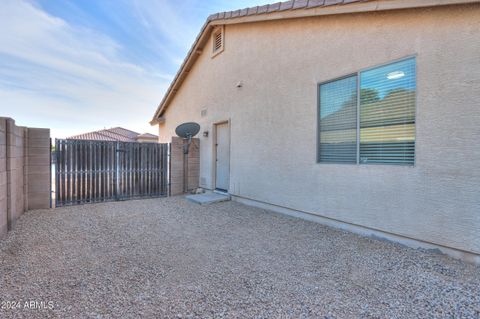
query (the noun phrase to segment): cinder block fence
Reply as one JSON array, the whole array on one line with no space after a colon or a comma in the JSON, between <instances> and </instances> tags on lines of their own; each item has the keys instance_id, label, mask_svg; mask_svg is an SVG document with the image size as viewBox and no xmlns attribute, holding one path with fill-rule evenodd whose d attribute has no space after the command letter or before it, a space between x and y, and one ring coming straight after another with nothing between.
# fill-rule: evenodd
<instances>
[{"instance_id":1,"label":"cinder block fence","mask_svg":"<svg viewBox=\"0 0 480 319\"><path fill-rule=\"evenodd\" d=\"M199 187L200 157L200 140L197 138L193 138L190 146L188 155L184 157L184 146L187 141L178 137L172 137L170 153L171 151L170 162L170 196L179 195L184 193L185 187L184 187L186 179L185 178L184 171L188 171L188 183L187 192L195 189ZM187 166L186 164L184 158L187 162Z\"/></svg>"},{"instance_id":2,"label":"cinder block fence","mask_svg":"<svg viewBox=\"0 0 480 319\"><path fill-rule=\"evenodd\" d=\"M14 227L16 221L21 214L28 210L35 209L50 208L51 179L50 166L50 129L31 128L16 126L14 120L10 118L0 117L0 237L4 236L6 232Z\"/></svg>"}]
</instances>

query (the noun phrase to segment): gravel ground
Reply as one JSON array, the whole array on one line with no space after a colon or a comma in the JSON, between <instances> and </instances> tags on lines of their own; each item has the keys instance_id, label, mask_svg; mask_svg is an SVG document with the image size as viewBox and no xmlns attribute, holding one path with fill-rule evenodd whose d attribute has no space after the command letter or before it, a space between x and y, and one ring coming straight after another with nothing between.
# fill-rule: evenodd
<instances>
[{"instance_id":1,"label":"gravel ground","mask_svg":"<svg viewBox=\"0 0 480 319\"><path fill-rule=\"evenodd\" d=\"M359 236L313 223L230 202L201 207L180 197L99 204L29 212L19 219L16 229L0 242L0 301L5 309L12 302L19 302L18 308L0 311L0 318L16 317L103 318L173 317L260 318L480 318L480 268L432 252L410 249L400 245Z\"/></svg>"}]
</instances>

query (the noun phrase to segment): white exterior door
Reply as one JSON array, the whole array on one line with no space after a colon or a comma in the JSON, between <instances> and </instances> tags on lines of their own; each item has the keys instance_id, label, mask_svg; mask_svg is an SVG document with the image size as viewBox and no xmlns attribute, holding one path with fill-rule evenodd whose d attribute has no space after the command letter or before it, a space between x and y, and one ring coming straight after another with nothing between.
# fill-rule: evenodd
<instances>
[{"instance_id":1,"label":"white exterior door","mask_svg":"<svg viewBox=\"0 0 480 319\"><path fill-rule=\"evenodd\" d=\"M229 127L228 123L222 123L216 125L216 153L216 179L215 188L221 190L228 191L229 187L230 161L230 144Z\"/></svg>"}]
</instances>

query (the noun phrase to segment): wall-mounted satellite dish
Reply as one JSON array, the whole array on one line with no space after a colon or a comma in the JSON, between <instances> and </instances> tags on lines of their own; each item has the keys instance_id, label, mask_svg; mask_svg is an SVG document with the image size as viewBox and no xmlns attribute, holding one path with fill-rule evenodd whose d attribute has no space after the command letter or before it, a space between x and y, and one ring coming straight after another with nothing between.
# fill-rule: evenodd
<instances>
[{"instance_id":1,"label":"wall-mounted satellite dish","mask_svg":"<svg viewBox=\"0 0 480 319\"><path fill-rule=\"evenodd\" d=\"M200 126L198 123L192 122L189 122L181 124L175 129L176 135L184 139L188 140L187 144L184 145L184 154L188 154L189 147L191 143L191 139L196 135L198 134L200 130Z\"/></svg>"},{"instance_id":2,"label":"wall-mounted satellite dish","mask_svg":"<svg viewBox=\"0 0 480 319\"><path fill-rule=\"evenodd\" d=\"M187 122L189 123L184 123L179 125L175 130L176 134L180 137L186 139L193 137L200 131L200 126L198 123L192 122Z\"/></svg>"}]
</instances>

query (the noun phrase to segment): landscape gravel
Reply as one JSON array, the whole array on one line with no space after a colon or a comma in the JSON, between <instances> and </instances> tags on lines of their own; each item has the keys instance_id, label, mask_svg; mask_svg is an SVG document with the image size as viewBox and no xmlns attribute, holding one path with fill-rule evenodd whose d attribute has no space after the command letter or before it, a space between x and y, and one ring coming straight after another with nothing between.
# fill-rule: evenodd
<instances>
[{"instance_id":1,"label":"landscape gravel","mask_svg":"<svg viewBox=\"0 0 480 319\"><path fill-rule=\"evenodd\" d=\"M0 241L0 318L480 318L480 268L432 251L411 249L398 244L360 236L314 223L231 202L202 206L189 202L182 197L165 198L96 204L27 212L19 219L15 229ZM4 309L18 304L14 309Z\"/></svg>"}]
</instances>

